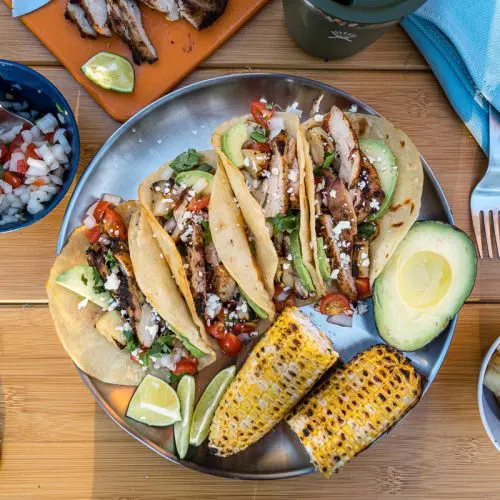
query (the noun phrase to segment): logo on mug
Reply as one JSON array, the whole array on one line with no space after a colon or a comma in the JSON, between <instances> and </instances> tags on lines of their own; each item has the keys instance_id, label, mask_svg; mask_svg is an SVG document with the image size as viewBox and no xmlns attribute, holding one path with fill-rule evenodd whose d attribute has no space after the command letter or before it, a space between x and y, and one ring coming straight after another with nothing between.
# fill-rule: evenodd
<instances>
[{"instance_id":1,"label":"logo on mug","mask_svg":"<svg viewBox=\"0 0 500 500\"><path fill-rule=\"evenodd\" d=\"M353 38L357 37L357 34L351 32L343 31L330 31L331 36L327 37L330 39L337 39L346 41L350 43L351 43Z\"/></svg>"}]
</instances>

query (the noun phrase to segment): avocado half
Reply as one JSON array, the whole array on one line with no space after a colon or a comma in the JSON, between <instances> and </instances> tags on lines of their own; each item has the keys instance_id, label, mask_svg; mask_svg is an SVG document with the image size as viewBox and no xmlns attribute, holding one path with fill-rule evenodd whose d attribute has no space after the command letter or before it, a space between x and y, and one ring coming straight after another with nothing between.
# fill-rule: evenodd
<instances>
[{"instance_id":1,"label":"avocado half","mask_svg":"<svg viewBox=\"0 0 500 500\"><path fill-rule=\"evenodd\" d=\"M414 224L374 284L373 298L376 325L380 335L388 344L402 351L414 351L423 347L440 334L463 305L473 288L477 271L477 258L474 245L464 232L453 226L439 222L425 221Z\"/></svg>"}]
</instances>

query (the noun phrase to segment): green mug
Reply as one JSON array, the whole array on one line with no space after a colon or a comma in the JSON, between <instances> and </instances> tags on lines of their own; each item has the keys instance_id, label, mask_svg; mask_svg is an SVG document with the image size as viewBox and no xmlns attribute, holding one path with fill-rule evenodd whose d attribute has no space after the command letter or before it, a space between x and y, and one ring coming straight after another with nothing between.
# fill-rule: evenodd
<instances>
[{"instance_id":1,"label":"green mug","mask_svg":"<svg viewBox=\"0 0 500 500\"><path fill-rule=\"evenodd\" d=\"M299 46L312 55L328 60L345 58L352 56L371 44L384 33L399 23L402 18L420 7L427 0L283 0L285 19L288 30Z\"/></svg>"}]
</instances>

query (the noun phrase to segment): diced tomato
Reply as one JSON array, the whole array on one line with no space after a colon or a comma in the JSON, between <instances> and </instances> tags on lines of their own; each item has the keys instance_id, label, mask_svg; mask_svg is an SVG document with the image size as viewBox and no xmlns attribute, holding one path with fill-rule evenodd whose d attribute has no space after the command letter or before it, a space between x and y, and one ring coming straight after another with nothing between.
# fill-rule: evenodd
<instances>
[{"instance_id":1,"label":"diced tomato","mask_svg":"<svg viewBox=\"0 0 500 500\"><path fill-rule=\"evenodd\" d=\"M247 149L260 152L270 152L271 148L270 143L266 142L262 143L257 141L252 140L248 140L242 145L242 149Z\"/></svg>"},{"instance_id":2,"label":"diced tomato","mask_svg":"<svg viewBox=\"0 0 500 500\"><path fill-rule=\"evenodd\" d=\"M327 113L324 117L322 125L322 128L328 133L330 133L329 124L330 117L330 113Z\"/></svg>"},{"instance_id":3,"label":"diced tomato","mask_svg":"<svg viewBox=\"0 0 500 500\"><path fill-rule=\"evenodd\" d=\"M206 195L199 199L193 199L189 204L187 208L188 211L195 212L200 211L207 207L209 204L210 200L210 196Z\"/></svg>"},{"instance_id":4,"label":"diced tomato","mask_svg":"<svg viewBox=\"0 0 500 500\"><path fill-rule=\"evenodd\" d=\"M52 133L48 133L43 136L45 141L47 141L52 144L53 142L54 132L50 132Z\"/></svg>"},{"instance_id":5,"label":"diced tomato","mask_svg":"<svg viewBox=\"0 0 500 500\"><path fill-rule=\"evenodd\" d=\"M22 128L22 132L23 131L31 130L32 126L28 124L23 124Z\"/></svg>"},{"instance_id":6,"label":"diced tomato","mask_svg":"<svg viewBox=\"0 0 500 500\"><path fill-rule=\"evenodd\" d=\"M173 372L175 375L179 375L186 374L193 375L197 373L197 369L198 361L194 356L189 356L183 358L177 362L176 366Z\"/></svg>"},{"instance_id":7,"label":"diced tomato","mask_svg":"<svg viewBox=\"0 0 500 500\"><path fill-rule=\"evenodd\" d=\"M243 333L249 333L255 331L257 325L253 322L249 321L248 322L244 322L238 323L235 324L232 329L233 333L237 335Z\"/></svg>"},{"instance_id":8,"label":"diced tomato","mask_svg":"<svg viewBox=\"0 0 500 500\"><path fill-rule=\"evenodd\" d=\"M243 345L240 339L235 335L231 333L227 333L227 334L218 340L218 344L221 349L226 355L231 356L236 356L241 350Z\"/></svg>"},{"instance_id":9,"label":"diced tomato","mask_svg":"<svg viewBox=\"0 0 500 500\"><path fill-rule=\"evenodd\" d=\"M22 159L21 159L17 161L16 169L17 173L25 175L28 169L28 166L26 161Z\"/></svg>"},{"instance_id":10,"label":"diced tomato","mask_svg":"<svg viewBox=\"0 0 500 500\"><path fill-rule=\"evenodd\" d=\"M3 180L9 184L15 189L22 185L23 181L23 179L21 175L14 172L6 171L3 174Z\"/></svg>"},{"instance_id":11,"label":"diced tomato","mask_svg":"<svg viewBox=\"0 0 500 500\"><path fill-rule=\"evenodd\" d=\"M274 107L271 109L267 109L268 104L257 101L252 101L250 107L251 113L254 119L258 124L267 129L269 128L269 121L273 115L274 111Z\"/></svg>"},{"instance_id":12,"label":"diced tomato","mask_svg":"<svg viewBox=\"0 0 500 500\"><path fill-rule=\"evenodd\" d=\"M104 229L108 235L115 239L119 239L123 241L127 240L127 233L125 225L121 217L115 209L108 205L104 212L103 221L104 225Z\"/></svg>"},{"instance_id":13,"label":"diced tomato","mask_svg":"<svg viewBox=\"0 0 500 500\"><path fill-rule=\"evenodd\" d=\"M21 144L23 143L23 139L21 135L19 133L15 138L10 144L9 147L9 151L11 155L15 152L16 149L20 148Z\"/></svg>"},{"instance_id":14,"label":"diced tomato","mask_svg":"<svg viewBox=\"0 0 500 500\"><path fill-rule=\"evenodd\" d=\"M296 298L295 294L291 293L285 300L281 301L275 301L275 306L276 312L280 313L287 307L295 307L296 305Z\"/></svg>"},{"instance_id":15,"label":"diced tomato","mask_svg":"<svg viewBox=\"0 0 500 500\"><path fill-rule=\"evenodd\" d=\"M353 312L352 307L348 299L343 295L339 293L331 293L322 298L319 305L319 309L322 314L330 316L335 315L343 315L352 316Z\"/></svg>"},{"instance_id":16,"label":"diced tomato","mask_svg":"<svg viewBox=\"0 0 500 500\"><path fill-rule=\"evenodd\" d=\"M38 155L36 151L35 151L37 147L34 143L30 143L26 148L26 153L25 153L28 158L36 159L37 160L41 160L42 158Z\"/></svg>"},{"instance_id":17,"label":"diced tomato","mask_svg":"<svg viewBox=\"0 0 500 500\"><path fill-rule=\"evenodd\" d=\"M1 163L4 163L8 161L10 157L10 155L8 147L2 142L0 142L0 157Z\"/></svg>"},{"instance_id":18,"label":"diced tomato","mask_svg":"<svg viewBox=\"0 0 500 500\"><path fill-rule=\"evenodd\" d=\"M97 222L101 222L103 218L105 210L110 206L110 203L106 201L100 201L98 202L94 211L93 216Z\"/></svg>"},{"instance_id":19,"label":"diced tomato","mask_svg":"<svg viewBox=\"0 0 500 500\"><path fill-rule=\"evenodd\" d=\"M43 178L40 177L36 179L35 180L32 184L33 186L40 187L44 186L46 184L46 180Z\"/></svg>"},{"instance_id":20,"label":"diced tomato","mask_svg":"<svg viewBox=\"0 0 500 500\"><path fill-rule=\"evenodd\" d=\"M100 236L101 230L100 232L100 227L101 226L97 225L92 228L85 231L85 235L89 242L92 243L96 243L98 240Z\"/></svg>"},{"instance_id":21,"label":"diced tomato","mask_svg":"<svg viewBox=\"0 0 500 500\"><path fill-rule=\"evenodd\" d=\"M371 291L369 278L355 278L356 285L359 297L360 298L366 298L370 296L371 295Z\"/></svg>"},{"instance_id":22,"label":"diced tomato","mask_svg":"<svg viewBox=\"0 0 500 500\"><path fill-rule=\"evenodd\" d=\"M212 336L217 339L219 339L225 336L226 334L224 324L222 321L215 321L211 323L211 325L207 327L208 333Z\"/></svg>"}]
</instances>

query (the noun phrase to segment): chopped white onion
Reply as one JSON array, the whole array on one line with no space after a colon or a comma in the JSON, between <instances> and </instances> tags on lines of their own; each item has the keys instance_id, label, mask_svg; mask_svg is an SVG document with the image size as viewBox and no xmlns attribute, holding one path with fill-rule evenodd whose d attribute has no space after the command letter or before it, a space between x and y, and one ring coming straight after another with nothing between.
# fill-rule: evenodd
<instances>
[{"instance_id":1,"label":"chopped white onion","mask_svg":"<svg viewBox=\"0 0 500 500\"><path fill-rule=\"evenodd\" d=\"M54 132L59 125L56 118L50 113L49 113L36 121L36 124L43 134Z\"/></svg>"},{"instance_id":2,"label":"chopped white onion","mask_svg":"<svg viewBox=\"0 0 500 500\"><path fill-rule=\"evenodd\" d=\"M61 124L65 124L65 118L63 114L62 113L58 113L57 116L58 119Z\"/></svg>"},{"instance_id":3,"label":"chopped white onion","mask_svg":"<svg viewBox=\"0 0 500 500\"><path fill-rule=\"evenodd\" d=\"M327 322L336 325L343 327L352 327L353 321L353 316L341 315L333 315L328 317Z\"/></svg>"},{"instance_id":4,"label":"chopped white onion","mask_svg":"<svg viewBox=\"0 0 500 500\"><path fill-rule=\"evenodd\" d=\"M91 215L87 215L84 220L83 223L86 227L90 229L94 227L96 224L96 219Z\"/></svg>"},{"instance_id":5,"label":"chopped white onion","mask_svg":"<svg viewBox=\"0 0 500 500\"><path fill-rule=\"evenodd\" d=\"M98 203L100 202L98 201L97 201L89 207L86 213L86 215L93 216Z\"/></svg>"},{"instance_id":6,"label":"chopped white onion","mask_svg":"<svg viewBox=\"0 0 500 500\"><path fill-rule=\"evenodd\" d=\"M48 165L52 165L56 160L54 154L53 155L51 148L46 144L48 143L44 143L44 144L37 148L37 154L42 157L43 161Z\"/></svg>"},{"instance_id":7,"label":"chopped white onion","mask_svg":"<svg viewBox=\"0 0 500 500\"><path fill-rule=\"evenodd\" d=\"M204 179L199 179L192 187L191 189L197 194L204 190L208 184L206 180Z\"/></svg>"},{"instance_id":8,"label":"chopped white onion","mask_svg":"<svg viewBox=\"0 0 500 500\"><path fill-rule=\"evenodd\" d=\"M269 123L270 131L270 139L272 139L278 135L282 130L285 130L285 126L284 121L282 117L274 116L270 119Z\"/></svg>"},{"instance_id":9,"label":"chopped white onion","mask_svg":"<svg viewBox=\"0 0 500 500\"><path fill-rule=\"evenodd\" d=\"M50 147L51 151L57 161L61 163L66 163L69 161L67 156L62 145L58 144L56 144Z\"/></svg>"},{"instance_id":10,"label":"chopped white onion","mask_svg":"<svg viewBox=\"0 0 500 500\"><path fill-rule=\"evenodd\" d=\"M174 174L174 170L170 167L166 167L163 172L161 176L161 179L164 180L169 180L172 176Z\"/></svg>"},{"instance_id":11,"label":"chopped white onion","mask_svg":"<svg viewBox=\"0 0 500 500\"><path fill-rule=\"evenodd\" d=\"M59 186L63 185L63 181L60 177L56 175L50 174L49 177L52 183L57 185Z\"/></svg>"},{"instance_id":12,"label":"chopped white onion","mask_svg":"<svg viewBox=\"0 0 500 500\"><path fill-rule=\"evenodd\" d=\"M30 131L33 137L32 141L38 140L41 136L41 132L39 128L37 126L33 126Z\"/></svg>"},{"instance_id":13,"label":"chopped white onion","mask_svg":"<svg viewBox=\"0 0 500 500\"><path fill-rule=\"evenodd\" d=\"M45 163L41 160L37 160L29 157L27 161L29 168L26 174L28 176L44 176L49 173L49 169Z\"/></svg>"},{"instance_id":14,"label":"chopped white onion","mask_svg":"<svg viewBox=\"0 0 500 500\"><path fill-rule=\"evenodd\" d=\"M122 198L118 196L110 194L104 194L103 198L103 202L104 201L108 202L114 205L118 205L122 202Z\"/></svg>"},{"instance_id":15,"label":"chopped white onion","mask_svg":"<svg viewBox=\"0 0 500 500\"><path fill-rule=\"evenodd\" d=\"M64 134L66 129L58 128L54 134L53 141L55 143L59 143L64 148L64 152L68 155L71 151L71 147Z\"/></svg>"},{"instance_id":16,"label":"chopped white onion","mask_svg":"<svg viewBox=\"0 0 500 500\"><path fill-rule=\"evenodd\" d=\"M25 130L21 131L21 134L24 142L29 143L31 143L33 140L33 133L30 131L32 130Z\"/></svg>"}]
</instances>

